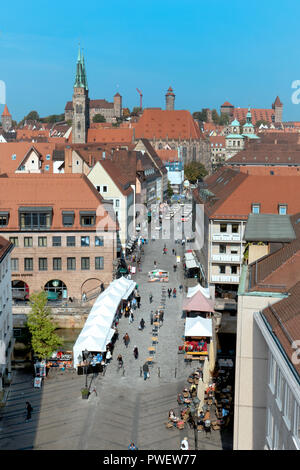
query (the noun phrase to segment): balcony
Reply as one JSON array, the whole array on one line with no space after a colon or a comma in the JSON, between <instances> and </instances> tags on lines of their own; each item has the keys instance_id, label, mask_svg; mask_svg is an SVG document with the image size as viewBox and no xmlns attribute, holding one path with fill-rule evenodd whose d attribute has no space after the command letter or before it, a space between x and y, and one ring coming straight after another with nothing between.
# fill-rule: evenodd
<instances>
[{"instance_id":1,"label":"balcony","mask_svg":"<svg viewBox=\"0 0 300 470\"><path fill-rule=\"evenodd\" d=\"M211 261L216 262L236 262L240 263L241 259L240 255L236 254L214 254L212 255L211 256Z\"/></svg>"},{"instance_id":2,"label":"balcony","mask_svg":"<svg viewBox=\"0 0 300 470\"><path fill-rule=\"evenodd\" d=\"M220 274L218 275L211 275L211 282L224 283L239 284L240 275L230 275Z\"/></svg>"},{"instance_id":3,"label":"balcony","mask_svg":"<svg viewBox=\"0 0 300 470\"><path fill-rule=\"evenodd\" d=\"M213 233L212 236L212 241L226 241L230 242L231 241L236 242L240 242L241 240L241 234L239 233L227 233L223 232L225 233Z\"/></svg>"}]
</instances>

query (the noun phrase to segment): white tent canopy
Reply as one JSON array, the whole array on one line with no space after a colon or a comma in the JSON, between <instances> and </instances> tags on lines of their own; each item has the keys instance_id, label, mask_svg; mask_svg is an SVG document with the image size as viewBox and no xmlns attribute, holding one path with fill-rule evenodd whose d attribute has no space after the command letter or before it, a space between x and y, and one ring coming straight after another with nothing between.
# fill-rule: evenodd
<instances>
[{"instance_id":1,"label":"white tent canopy","mask_svg":"<svg viewBox=\"0 0 300 470\"><path fill-rule=\"evenodd\" d=\"M86 348L88 351L101 352L106 351L106 346L110 341L115 331L111 327L116 313L121 301L128 298L131 293L134 290L136 282L122 277L111 283L107 289L98 296L91 310L84 326L73 347L73 354L74 368L79 364L78 357L82 355L82 353Z\"/></svg>"},{"instance_id":2,"label":"white tent canopy","mask_svg":"<svg viewBox=\"0 0 300 470\"><path fill-rule=\"evenodd\" d=\"M208 319L199 316L195 317L190 317L186 318L185 327L185 337L212 337L212 319Z\"/></svg>"},{"instance_id":3,"label":"white tent canopy","mask_svg":"<svg viewBox=\"0 0 300 470\"><path fill-rule=\"evenodd\" d=\"M191 298L194 295L199 291L207 298L208 298L209 300L210 296L209 288L205 288L203 287L199 284L196 285L196 286L188 288L187 298Z\"/></svg>"}]
</instances>

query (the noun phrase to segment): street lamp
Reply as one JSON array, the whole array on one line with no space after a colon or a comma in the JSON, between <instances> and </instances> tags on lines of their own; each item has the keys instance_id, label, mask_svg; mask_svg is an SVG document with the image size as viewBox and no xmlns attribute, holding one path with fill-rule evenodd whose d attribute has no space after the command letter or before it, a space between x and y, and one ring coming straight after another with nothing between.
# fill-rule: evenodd
<instances>
[{"instance_id":1,"label":"street lamp","mask_svg":"<svg viewBox=\"0 0 300 470\"><path fill-rule=\"evenodd\" d=\"M190 412L192 416L193 420L195 446L195 450L198 450L198 435L197 426L198 412L198 408L197 406L199 402L199 400L198 398L194 398L190 406Z\"/></svg>"}]
</instances>

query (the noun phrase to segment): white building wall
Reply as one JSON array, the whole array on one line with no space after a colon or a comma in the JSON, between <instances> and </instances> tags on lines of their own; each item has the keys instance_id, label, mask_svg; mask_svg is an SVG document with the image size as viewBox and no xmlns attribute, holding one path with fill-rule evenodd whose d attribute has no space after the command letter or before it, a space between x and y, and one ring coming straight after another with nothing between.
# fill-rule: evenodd
<instances>
[{"instance_id":1,"label":"white building wall","mask_svg":"<svg viewBox=\"0 0 300 470\"><path fill-rule=\"evenodd\" d=\"M0 390L2 389L6 370L10 373L11 371L11 353L13 344L13 328L12 305L11 282L11 274L10 251L5 257L0 264L0 370L2 375L0 379ZM9 347L10 342L11 346Z\"/></svg>"}]
</instances>

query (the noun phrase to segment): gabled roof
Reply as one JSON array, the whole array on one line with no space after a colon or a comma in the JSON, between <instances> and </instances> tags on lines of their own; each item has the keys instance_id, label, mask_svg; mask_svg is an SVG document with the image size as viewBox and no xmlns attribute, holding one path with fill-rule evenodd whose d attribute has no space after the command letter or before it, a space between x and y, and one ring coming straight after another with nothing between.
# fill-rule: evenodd
<instances>
[{"instance_id":1,"label":"gabled roof","mask_svg":"<svg viewBox=\"0 0 300 470\"><path fill-rule=\"evenodd\" d=\"M203 136L198 125L189 111L183 110L163 110L159 108L146 108L144 111L135 128L135 139L145 138L150 140L157 139L176 139L174 140L183 139L201 139Z\"/></svg>"},{"instance_id":2,"label":"gabled roof","mask_svg":"<svg viewBox=\"0 0 300 470\"><path fill-rule=\"evenodd\" d=\"M264 309L262 315L270 326L272 332L277 338L284 350L288 358L296 371L300 376L300 365L293 361L292 357L295 352L295 348L292 347L293 342L300 339L300 305L299 301L300 295L300 282L298 282L289 290L289 296Z\"/></svg>"},{"instance_id":3,"label":"gabled roof","mask_svg":"<svg viewBox=\"0 0 300 470\"><path fill-rule=\"evenodd\" d=\"M168 172L167 171L162 161L156 151L151 144L148 139L141 139L141 141L143 144L148 154L149 154L157 168L159 168L162 173L166 174Z\"/></svg>"},{"instance_id":4,"label":"gabled roof","mask_svg":"<svg viewBox=\"0 0 300 470\"><path fill-rule=\"evenodd\" d=\"M245 229L244 237L246 241L279 242L289 242L297 238L296 237L289 215L269 214L253 214L249 214Z\"/></svg>"},{"instance_id":5,"label":"gabled roof","mask_svg":"<svg viewBox=\"0 0 300 470\"><path fill-rule=\"evenodd\" d=\"M255 125L257 121L262 120L264 120L268 122L272 122L272 117L274 113L273 109L267 109L251 108L252 122ZM240 121L246 121L248 110L248 108L235 108L233 113L234 117Z\"/></svg>"},{"instance_id":6,"label":"gabled roof","mask_svg":"<svg viewBox=\"0 0 300 470\"><path fill-rule=\"evenodd\" d=\"M133 192L133 190L130 185L131 183L130 179L126 173L122 172L117 162L115 161L104 159L106 160L102 160L97 163L102 166L109 176L113 181L124 196L128 196L129 194Z\"/></svg>"}]
</instances>

